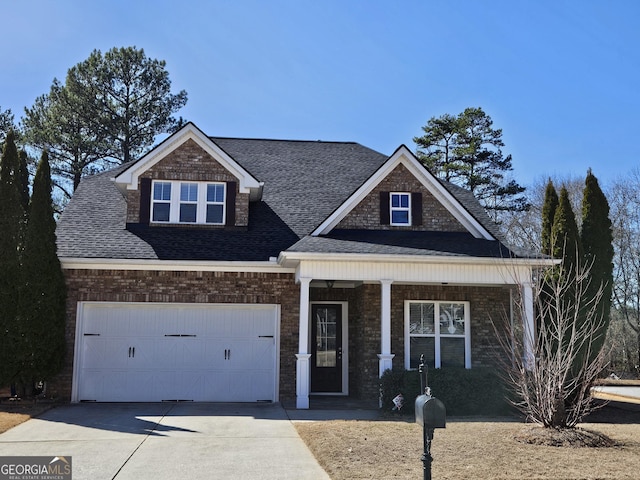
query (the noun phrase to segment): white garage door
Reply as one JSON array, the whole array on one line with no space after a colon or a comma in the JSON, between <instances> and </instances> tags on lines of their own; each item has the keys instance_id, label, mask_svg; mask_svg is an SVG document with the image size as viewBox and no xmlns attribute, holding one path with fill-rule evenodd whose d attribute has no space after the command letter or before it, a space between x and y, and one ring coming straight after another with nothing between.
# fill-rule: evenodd
<instances>
[{"instance_id":1,"label":"white garage door","mask_svg":"<svg viewBox=\"0 0 640 480\"><path fill-rule=\"evenodd\" d=\"M152 304L146 303L85 303L80 306L78 317L74 401L124 402L191 401L239 402L276 401L277 305Z\"/></svg>"}]
</instances>

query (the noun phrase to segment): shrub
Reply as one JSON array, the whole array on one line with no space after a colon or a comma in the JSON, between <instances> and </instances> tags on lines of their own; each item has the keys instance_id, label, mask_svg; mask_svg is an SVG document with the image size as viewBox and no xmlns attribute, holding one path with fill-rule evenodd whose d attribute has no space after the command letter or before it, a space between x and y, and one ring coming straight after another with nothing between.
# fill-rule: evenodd
<instances>
[{"instance_id":1,"label":"shrub","mask_svg":"<svg viewBox=\"0 0 640 480\"><path fill-rule=\"evenodd\" d=\"M502 381L494 369L486 368L465 369L461 368L446 368L442 369L428 369L428 382L432 395L444 403L448 416L491 415L504 415L512 412L506 397L507 393ZM385 371L380 380L383 411L392 411L394 405L392 400L397 394L402 394L404 398L404 405L400 412L411 416L414 412L415 398L420 394L420 380L418 371L408 371L395 369Z\"/></svg>"}]
</instances>

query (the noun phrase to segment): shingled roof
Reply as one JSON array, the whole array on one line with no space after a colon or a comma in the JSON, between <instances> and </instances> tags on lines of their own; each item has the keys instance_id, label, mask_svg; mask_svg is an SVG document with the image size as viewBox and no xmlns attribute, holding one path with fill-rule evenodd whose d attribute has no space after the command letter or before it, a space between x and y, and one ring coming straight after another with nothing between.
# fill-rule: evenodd
<instances>
[{"instance_id":1,"label":"shingled roof","mask_svg":"<svg viewBox=\"0 0 640 480\"><path fill-rule=\"evenodd\" d=\"M60 219L57 230L59 256L73 258L250 261L265 261L285 250L293 251L441 255L489 256L499 257L507 254L506 248L498 241L479 240L470 235L458 234L453 238L444 234L404 232L336 231L327 236L315 237L308 236L388 160L385 155L353 142L304 141L208 137L259 181L264 183L262 201L251 203L248 228L238 230L179 227L163 228L126 224L126 201L112 179L130 166L125 166L84 178ZM445 187L470 214L498 238L496 228L471 193L445 182Z\"/></svg>"}]
</instances>

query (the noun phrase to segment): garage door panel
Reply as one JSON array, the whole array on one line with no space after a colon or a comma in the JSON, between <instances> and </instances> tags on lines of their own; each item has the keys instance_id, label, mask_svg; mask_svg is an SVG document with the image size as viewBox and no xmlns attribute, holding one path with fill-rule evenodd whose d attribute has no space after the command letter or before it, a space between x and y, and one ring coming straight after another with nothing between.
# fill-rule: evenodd
<instances>
[{"instance_id":1,"label":"garage door panel","mask_svg":"<svg viewBox=\"0 0 640 480\"><path fill-rule=\"evenodd\" d=\"M276 384L276 307L229 305L112 304L86 303L83 308L78 339L82 342L77 375L77 400L118 401L151 401L174 400L215 401L235 402L240 401L275 400Z\"/></svg>"}]
</instances>

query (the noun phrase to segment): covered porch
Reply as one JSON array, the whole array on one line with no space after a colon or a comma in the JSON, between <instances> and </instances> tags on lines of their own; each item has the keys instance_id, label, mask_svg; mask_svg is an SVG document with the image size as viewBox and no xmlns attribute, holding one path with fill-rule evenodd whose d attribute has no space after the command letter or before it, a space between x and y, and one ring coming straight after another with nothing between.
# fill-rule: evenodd
<instances>
[{"instance_id":1,"label":"covered porch","mask_svg":"<svg viewBox=\"0 0 640 480\"><path fill-rule=\"evenodd\" d=\"M534 335L533 298L531 280L531 263L519 260L471 258L447 259L409 255L392 257L350 254L321 255L285 252L282 259L287 266L296 268L296 281L300 288L300 305L298 347L296 355L296 409L307 409L337 402L342 398L347 402L374 405L378 402L379 378L386 369L413 367L411 347L418 339L411 337L410 317L416 303L438 310L460 305L464 313L464 325L451 337L460 342L464 357L460 361L465 368L491 365L490 351L495 344L490 326L491 319L506 312L518 321L522 320L528 345L532 345ZM443 338L441 350L439 339L431 340L434 335L425 335L434 346L433 367L444 366L447 359L444 350L451 338ZM520 295L524 306L522 313L514 311L513 295Z\"/></svg>"}]
</instances>

